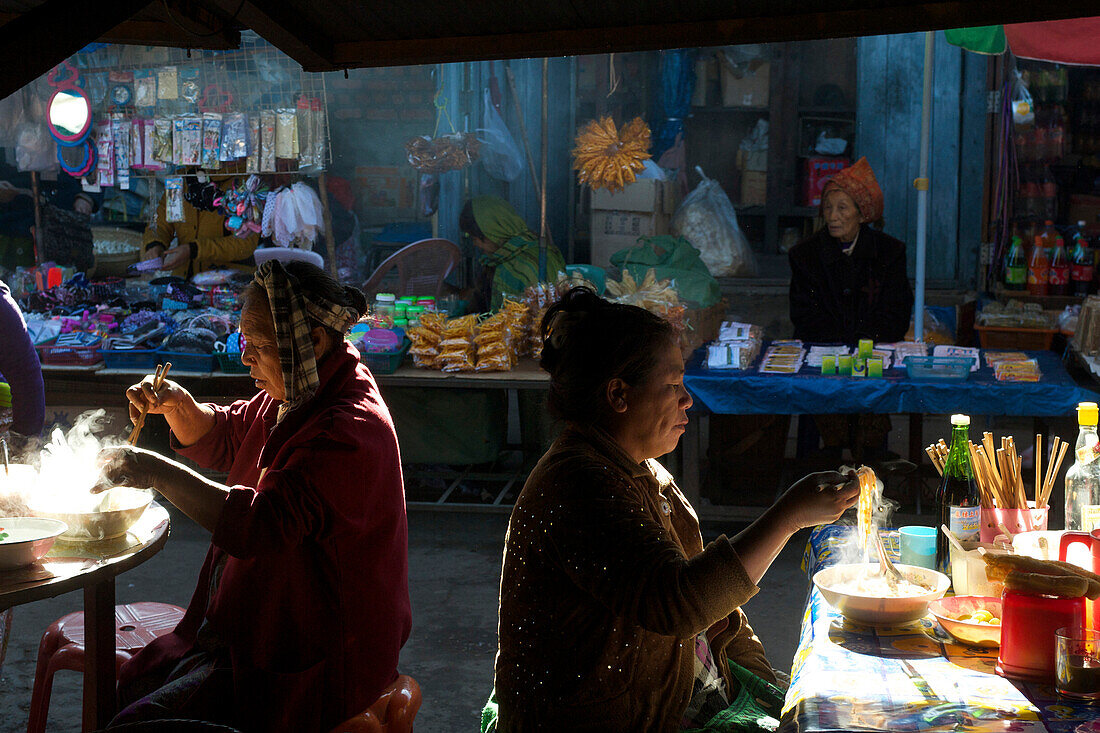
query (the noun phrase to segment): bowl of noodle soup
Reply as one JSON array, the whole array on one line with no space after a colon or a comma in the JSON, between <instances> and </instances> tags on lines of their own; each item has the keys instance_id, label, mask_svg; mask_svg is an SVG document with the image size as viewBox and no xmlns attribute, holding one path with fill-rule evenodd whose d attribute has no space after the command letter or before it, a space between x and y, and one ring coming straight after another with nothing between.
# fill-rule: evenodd
<instances>
[{"instance_id":1,"label":"bowl of noodle soup","mask_svg":"<svg viewBox=\"0 0 1100 733\"><path fill-rule=\"evenodd\" d=\"M924 567L894 563L905 581L893 587L880 573L878 563L837 564L819 571L813 577L814 584L827 602L850 620L870 625L900 625L919 620L927 614L929 603L942 598L950 586L950 579L944 574Z\"/></svg>"}]
</instances>

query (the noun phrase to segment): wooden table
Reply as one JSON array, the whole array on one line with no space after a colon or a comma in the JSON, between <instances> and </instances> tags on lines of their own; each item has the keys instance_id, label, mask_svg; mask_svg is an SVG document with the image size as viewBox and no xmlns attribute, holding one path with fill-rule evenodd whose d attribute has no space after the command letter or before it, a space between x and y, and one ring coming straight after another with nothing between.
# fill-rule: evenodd
<instances>
[{"instance_id":1,"label":"wooden table","mask_svg":"<svg viewBox=\"0 0 1100 733\"><path fill-rule=\"evenodd\" d=\"M0 610L63 594L83 588L86 636L83 693L83 730L96 730L106 726L116 713L115 666L115 577L141 564L161 550L169 536L169 514L155 501L123 537L93 542L73 542L58 540L41 564L45 574L34 567L0 574Z\"/></svg>"}]
</instances>

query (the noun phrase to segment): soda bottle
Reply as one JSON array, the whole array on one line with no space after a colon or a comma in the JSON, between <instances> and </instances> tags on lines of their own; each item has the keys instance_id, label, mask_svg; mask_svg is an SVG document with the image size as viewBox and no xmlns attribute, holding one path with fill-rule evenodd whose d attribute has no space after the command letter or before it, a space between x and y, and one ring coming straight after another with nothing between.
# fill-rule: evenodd
<instances>
[{"instance_id":1,"label":"soda bottle","mask_svg":"<svg viewBox=\"0 0 1100 733\"><path fill-rule=\"evenodd\" d=\"M1055 239L1055 243L1050 258L1048 295L1067 296L1070 291L1070 263L1062 237L1058 235Z\"/></svg>"},{"instance_id":2,"label":"soda bottle","mask_svg":"<svg viewBox=\"0 0 1100 733\"><path fill-rule=\"evenodd\" d=\"M1079 434L1075 448L1075 462L1068 470L1065 479L1065 529L1089 532L1100 526L1100 463L1097 459L1100 454L1100 439L1097 434L1098 406L1093 402L1082 402L1077 406Z\"/></svg>"},{"instance_id":3,"label":"soda bottle","mask_svg":"<svg viewBox=\"0 0 1100 733\"><path fill-rule=\"evenodd\" d=\"M971 417L961 414L951 415L952 434L951 445L947 459L944 465L942 481L937 494L937 500L940 510L940 524L947 526L959 541L963 542L980 540L980 495L975 481L968 451L969 444L968 431ZM950 576L949 539L940 531L937 535L936 554L936 569Z\"/></svg>"},{"instance_id":4,"label":"soda bottle","mask_svg":"<svg viewBox=\"0 0 1100 733\"><path fill-rule=\"evenodd\" d=\"M1022 240L1018 234L1014 234L1005 258L1004 269L1004 280L1006 290L1023 291L1027 286L1027 265Z\"/></svg>"},{"instance_id":5,"label":"soda bottle","mask_svg":"<svg viewBox=\"0 0 1100 733\"><path fill-rule=\"evenodd\" d=\"M1029 263L1027 275L1027 288L1030 295L1037 296L1044 296L1049 293L1050 261L1041 235L1035 237L1035 241Z\"/></svg>"},{"instance_id":6,"label":"soda bottle","mask_svg":"<svg viewBox=\"0 0 1100 733\"><path fill-rule=\"evenodd\" d=\"M1094 274L1094 255L1084 234L1085 222L1079 221L1073 237L1074 243L1071 270L1071 277L1074 295L1085 296L1090 293Z\"/></svg>"}]
</instances>

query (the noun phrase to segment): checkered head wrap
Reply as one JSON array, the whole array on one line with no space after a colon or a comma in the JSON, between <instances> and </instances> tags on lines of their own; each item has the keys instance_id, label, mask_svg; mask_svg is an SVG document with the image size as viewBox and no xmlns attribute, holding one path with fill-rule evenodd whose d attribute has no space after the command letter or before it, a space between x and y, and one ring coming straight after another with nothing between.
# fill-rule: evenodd
<instances>
[{"instance_id":1,"label":"checkered head wrap","mask_svg":"<svg viewBox=\"0 0 1100 733\"><path fill-rule=\"evenodd\" d=\"M841 190L849 194L858 206L863 222L875 222L882 218L884 206L884 196L871 167L865 157L861 157L855 164L841 171L828 180L822 190L822 201L829 190Z\"/></svg>"},{"instance_id":2,"label":"checkered head wrap","mask_svg":"<svg viewBox=\"0 0 1100 733\"><path fill-rule=\"evenodd\" d=\"M272 314L285 391L285 400L279 409L278 421L282 420L286 413L306 402L316 391L319 385L317 366L311 334L312 325L310 319L343 334L358 320L359 314L354 310L313 295L308 297L302 293L299 281L276 260L268 260L257 268L255 282L266 291Z\"/></svg>"}]
</instances>

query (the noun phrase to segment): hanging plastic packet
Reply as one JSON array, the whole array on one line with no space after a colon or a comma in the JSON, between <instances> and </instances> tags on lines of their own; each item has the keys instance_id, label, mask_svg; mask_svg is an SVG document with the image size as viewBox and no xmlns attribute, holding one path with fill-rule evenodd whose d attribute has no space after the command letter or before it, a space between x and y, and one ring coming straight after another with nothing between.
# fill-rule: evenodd
<instances>
[{"instance_id":1,"label":"hanging plastic packet","mask_svg":"<svg viewBox=\"0 0 1100 733\"><path fill-rule=\"evenodd\" d=\"M219 161L228 162L248 157L249 150L248 145L248 138L249 132L247 116L243 113L233 113L224 115L219 156Z\"/></svg>"},{"instance_id":2,"label":"hanging plastic packet","mask_svg":"<svg viewBox=\"0 0 1100 733\"><path fill-rule=\"evenodd\" d=\"M325 166L327 153L326 142L327 130L325 110L322 106L320 98L312 98L311 103L312 119L314 127L312 138L314 147L313 154L314 166L319 170L323 170Z\"/></svg>"},{"instance_id":3,"label":"hanging plastic packet","mask_svg":"<svg viewBox=\"0 0 1100 733\"><path fill-rule=\"evenodd\" d=\"M265 110L261 112L260 135L260 172L275 172L276 168L275 162L276 158L276 112L272 110Z\"/></svg>"},{"instance_id":4,"label":"hanging plastic packet","mask_svg":"<svg viewBox=\"0 0 1100 733\"><path fill-rule=\"evenodd\" d=\"M183 99L192 104L197 104L201 94L201 89L200 70L196 67L187 67L182 69L179 75L180 83L180 95Z\"/></svg>"},{"instance_id":5,"label":"hanging plastic packet","mask_svg":"<svg viewBox=\"0 0 1100 733\"><path fill-rule=\"evenodd\" d=\"M175 100L179 98L179 88L177 67L173 66L168 66L157 69L157 99L162 100Z\"/></svg>"},{"instance_id":6,"label":"hanging plastic packet","mask_svg":"<svg viewBox=\"0 0 1100 733\"><path fill-rule=\"evenodd\" d=\"M220 168L219 154L221 145L222 129L222 114L213 112L205 112L202 117L202 154L201 163L203 168L207 170L216 170Z\"/></svg>"},{"instance_id":7,"label":"hanging plastic packet","mask_svg":"<svg viewBox=\"0 0 1100 733\"><path fill-rule=\"evenodd\" d=\"M112 107L128 107L133 105L133 91L134 75L132 71L111 71L108 75L108 104Z\"/></svg>"},{"instance_id":8,"label":"hanging plastic packet","mask_svg":"<svg viewBox=\"0 0 1100 733\"><path fill-rule=\"evenodd\" d=\"M115 186L115 159L111 120L104 120L95 125L95 134L97 149L97 183L102 186Z\"/></svg>"},{"instance_id":9,"label":"hanging plastic packet","mask_svg":"<svg viewBox=\"0 0 1100 733\"><path fill-rule=\"evenodd\" d=\"M130 162L131 125L124 115L120 113L112 113L111 127L114 149L116 176L116 181L119 188L125 190L129 188Z\"/></svg>"},{"instance_id":10,"label":"hanging plastic packet","mask_svg":"<svg viewBox=\"0 0 1100 733\"><path fill-rule=\"evenodd\" d=\"M249 125L248 130L248 150L246 166L246 171L250 173L259 172L260 141L260 119L255 115L251 115L248 120Z\"/></svg>"},{"instance_id":11,"label":"hanging plastic packet","mask_svg":"<svg viewBox=\"0 0 1100 733\"><path fill-rule=\"evenodd\" d=\"M157 82L156 77L151 69L134 70L134 106L143 109L147 111L151 108L155 107L157 100Z\"/></svg>"},{"instance_id":12,"label":"hanging plastic packet","mask_svg":"<svg viewBox=\"0 0 1100 733\"><path fill-rule=\"evenodd\" d=\"M144 138L143 133L145 120L137 118L130 121L130 152L129 167L133 169L140 169L144 167Z\"/></svg>"},{"instance_id":13,"label":"hanging plastic packet","mask_svg":"<svg viewBox=\"0 0 1100 733\"><path fill-rule=\"evenodd\" d=\"M202 120L196 115L182 115L173 119L173 162L179 165L198 165L200 161L202 145Z\"/></svg>"},{"instance_id":14,"label":"hanging plastic packet","mask_svg":"<svg viewBox=\"0 0 1100 733\"><path fill-rule=\"evenodd\" d=\"M275 143L275 157L282 159L297 159L297 122L296 109L283 108L276 111Z\"/></svg>"},{"instance_id":15,"label":"hanging plastic packet","mask_svg":"<svg viewBox=\"0 0 1100 733\"><path fill-rule=\"evenodd\" d=\"M108 87L108 76L106 72L96 72L83 75L86 85L86 90L92 103L93 108L101 108L105 104Z\"/></svg>"},{"instance_id":16,"label":"hanging plastic packet","mask_svg":"<svg viewBox=\"0 0 1100 733\"><path fill-rule=\"evenodd\" d=\"M166 222L181 222L185 220L183 202L183 178L178 176L165 178Z\"/></svg>"},{"instance_id":17,"label":"hanging plastic packet","mask_svg":"<svg viewBox=\"0 0 1100 733\"><path fill-rule=\"evenodd\" d=\"M153 160L163 163L171 163L173 159L173 120L169 118L157 118L152 121L152 142L151 155Z\"/></svg>"},{"instance_id":18,"label":"hanging plastic packet","mask_svg":"<svg viewBox=\"0 0 1100 733\"><path fill-rule=\"evenodd\" d=\"M298 98L296 109L296 122L299 135L299 145L300 149L298 159L299 169L308 169L314 165L312 136L314 131L312 108L308 98L303 95Z\"/></svg>"},{"instance_id":19,"label":"hanging plastic packet","mask_svg":"<svg viewBox=\"0 0 1100 733\"><path fill-rule=\"evenodd\" d=\"M149 170L159 170L164 168L155 155L157 146L156 125L157 120L149 119L143 120L143 159L142 168ZM169 156L171 151L171 124L166 125L168 143L167 148Z\"/></svg>"}]
</instances>

